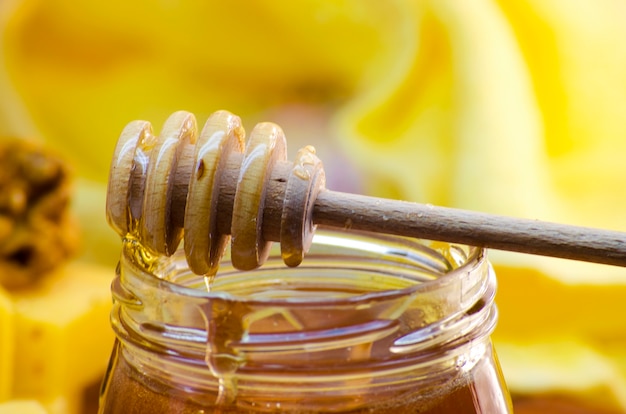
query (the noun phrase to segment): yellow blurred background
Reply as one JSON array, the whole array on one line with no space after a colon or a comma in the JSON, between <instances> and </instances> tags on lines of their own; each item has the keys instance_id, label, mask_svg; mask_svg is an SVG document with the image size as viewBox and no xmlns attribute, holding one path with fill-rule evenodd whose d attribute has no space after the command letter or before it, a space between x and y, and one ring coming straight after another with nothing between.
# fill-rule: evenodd
<instances>
[{"instance_id":1,"label":"yellow blurred background","mask_svg":"<svg viewBox=\"0 0 626 414\"><path fill-rule=\"evenodd\" d=\"M216 109L226 109L240 115L248 129L263 119L283 125L292 154L305 143L315 145L327 169L328 188L522 217L626 231L623 207L626 203L626 38L626 2L617 0L414 0L191 1L187 0L80 2L72 0L0 0L0 136L37 139L62 152L77 173L74 209L82 224L83 244L79 260L110 269L112 277L120 245L117 237L104 220L105 185L114 144L124 125L135 118L152 121L157 131L170 113L182 109L195 113L200 124ZM497 252L490 253L498 273L500 322L494 337L507 381L522 411L529 395L553 400L573 399L579 407L586 405L626 413L626 269Z\"/></svg>"}]
</instances>

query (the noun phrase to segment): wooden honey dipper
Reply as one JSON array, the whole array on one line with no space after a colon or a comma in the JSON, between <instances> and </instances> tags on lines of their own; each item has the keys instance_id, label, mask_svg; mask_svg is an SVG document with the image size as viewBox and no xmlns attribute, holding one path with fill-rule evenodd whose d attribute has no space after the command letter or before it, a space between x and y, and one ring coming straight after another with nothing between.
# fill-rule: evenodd
<instances>
[{"instance_id":1,"label":"wooden honey dipper","mask_svg":"<svg viewBox=\"0 0 626 414\"><path fill-rule=\"evenodd\" d=\"M344 228L466 244L490 248L622 266L626 266L626 233L506 217L443 207L336 192L326 189L324 170L312 147L308 146L299 151L294 162L286 161L286 139L280 127L271 123L260 123L252 130L247 146L244 150L244 131L239 117L222 110L211 115L198 136L195 116L182 110L170 116L159 135L154 135L149 121L133 121L121 133L112 161L107 197L107 220L122 237L131 234L139 238L145 247L159 254L171 255L183 239L186 257L191 270L198 274L214 273L231 236L231 258L236 269L247 270L260 266L268 256L270 242L280 242L282 258L288 266L297 266L310 245L316 225Z\"/></svg>"}]
</instances>

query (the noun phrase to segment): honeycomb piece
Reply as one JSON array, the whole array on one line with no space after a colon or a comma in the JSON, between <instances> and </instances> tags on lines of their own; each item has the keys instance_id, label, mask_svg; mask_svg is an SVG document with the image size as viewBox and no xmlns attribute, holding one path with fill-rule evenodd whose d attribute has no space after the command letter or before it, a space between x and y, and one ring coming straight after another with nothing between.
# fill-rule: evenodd
<instances>
[{"instance_id":1,"label":"honeycomb piece","mask_svg":"<svg viewBox=\"0 0 626 414\"><path fill-rule=\"evenodd\" d=\"M14 365L12 377L12 398L35 399L43 403L51 414L77 414L81 413L85 390L102 379L113 344L113 333L108 322L111 303L109 287L113 272L111 268L80 262L70 262L60 267L45 278L36 288L22 289L12 292L15 316L15 342Z\"/></svg>"},{"instance_id":2,"label":"honeycomb piece","mask_svg":"<svg viewBox=\"0 0 626 414\"><path fill-rule=\"evenodd\" d=\"M79 234L77 224L69 212L69 203L71 194L70 173L66 163L59 157L43 146L31 141L17 140L4 140L0 145L0 224L0 285L10 289L24 286L34 282L72 255L78 247Z\"/></svg>"}]
</instances>

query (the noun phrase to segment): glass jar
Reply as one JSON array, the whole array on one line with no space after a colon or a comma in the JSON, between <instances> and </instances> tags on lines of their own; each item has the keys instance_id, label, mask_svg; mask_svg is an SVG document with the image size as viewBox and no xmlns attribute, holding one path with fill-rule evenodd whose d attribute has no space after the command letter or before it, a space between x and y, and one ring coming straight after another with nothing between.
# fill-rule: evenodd
<instances>
[{"instance_id":1,"label":"glass jar","mask_svg":"<svg viewBox=\"0 0 626 414\"><path fill-rule=\"evenodd\" d=\"M490 338L498 316L494 303L495 276L482 248L358 233L317 231L311 250L298 268L287 268L275 254L258 270L243 272L235 270L225 260L216 278L209 282L189 271L182 252L169 257L150 257L135 240L125 240L120 264L112 288L113 298L112 325L117 337L101 393L100 413L260 413L277 412L300 413L484 413L495 414L512 412L510 400Z\"/></svg>"}]
</instances>

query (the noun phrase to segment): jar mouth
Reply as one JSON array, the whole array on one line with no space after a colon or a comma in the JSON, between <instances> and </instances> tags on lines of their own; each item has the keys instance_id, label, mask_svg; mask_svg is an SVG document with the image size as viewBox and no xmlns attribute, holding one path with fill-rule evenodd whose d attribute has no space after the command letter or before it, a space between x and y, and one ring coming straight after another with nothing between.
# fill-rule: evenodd
<instances>
[{"instance_id":1,"label":"jar mouth","mask_svg":"<svg viewBox=\"0 0 626 414\"><path fill-rule=\"evenodd\" d=\"M163 372L169 372L183 361L194 361L183 371L186 378L200 368L199 381L205 380L207 363L213 372L242 374L262 372L284 378L286 366L293 375L306 376L315 372L335 372L335 376L357 376L376 367L395 372L410 369L415 364L441 362L442 369L458 369L452 357L460 352L458 345L485 337L495 324L495 277L482 248L364 233L319 230L306 258L299 267L290 268L283 264L277 250L261 268L249 271L234 270L226 257L212 283L205 285L205 277L191 273L181 249L170 257L150 257L135 240L126 240L118 274L112 285L114 304L112 325L122 343L173 357ZM345 368L340 375L337 365Z\"/></svg>"},{"instance_id":2,"label":"jar mouth","mask_svg":"<svg viewBox=\"0 0 626 414\"><path fill-rule=\"evenodd\" d=\"M342 303L354 305L416 295L422 292L432 295L439 291L448 295L452 291L458 294L461 301L465 298L471 301L482 293L474 290L481 285L478 280L471 280L473 275L481 275L477 270L483 266L488 266L484 249L477 247L361 232L320 229L315 235L312 247L300 267L290 268L283 264L278 245L274 245L266 263L257 269L246 271L236 270L230 262L228 250L216 276L209 281L208 277L192 273L187 266L182 247L170 257L153 257L134 239L125 239L122 260L125 265L147 275L141 282L160 291L201 300L219 299L255 305L321 306ZM297 281L298 289L292 288Z\"/></svg>"}]
</instances>

